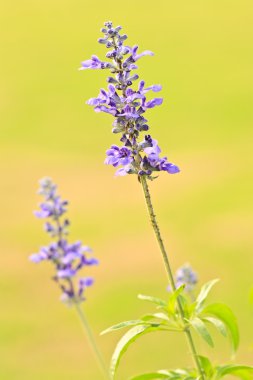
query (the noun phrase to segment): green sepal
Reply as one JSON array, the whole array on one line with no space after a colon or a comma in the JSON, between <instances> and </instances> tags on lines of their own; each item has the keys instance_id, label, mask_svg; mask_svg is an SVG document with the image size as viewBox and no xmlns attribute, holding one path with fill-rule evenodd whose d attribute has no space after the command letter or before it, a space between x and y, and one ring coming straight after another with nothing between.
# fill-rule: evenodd
<instances>
[{"instance_id":1,"label":"green sepal","mask_svg":"<svg viewBox=\"0 0 253 380\"><path fill-rule=\"evenodd\" d=\"M156 176L147 176L147 180L148 179L152 181L153 181L159 177L158 175Z\"/></svg>"},{"instance_id":2,"label":"green sepal","mask_svg":"<svg viewBox=\"0 0 253 380\"><path fill-rule=\"evenodd\" d=\"M206 314L208 316L214 317L224 323L228 332L231 341L232 351L234 354L237 349L239 344L239 331L236 318L231 310L227 305L219 303L215 303L217 304L212 304L205 307L202 311L201 315L205 318L206 318Z\"/></svg>"}]
</instances>

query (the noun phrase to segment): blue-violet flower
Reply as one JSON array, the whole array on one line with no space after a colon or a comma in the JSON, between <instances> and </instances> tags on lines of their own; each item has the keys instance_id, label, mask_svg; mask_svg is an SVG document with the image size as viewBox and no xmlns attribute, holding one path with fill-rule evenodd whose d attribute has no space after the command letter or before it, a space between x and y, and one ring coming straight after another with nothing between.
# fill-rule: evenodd
<instances>
[{"instance_id":1,"label":"blue-violet flower","mask_svg":"<svg viewBox=\"0 0 253 380\"><path fill-rule=\"evenodd\" d=\"M81 242L69 243L66 237L68 233L69 220L61 217L66 213L68 202L62 199L57 193L57 187L50 178L45 178L40 181L40 188L38 193L44 197L45 201L40 204L40 210L33 213L39 218L50 218L45 224L45 231L56 240L52 242L47 246L41 247L40 252L30 255L30 260L35 263L47 260L52 262L55 268L55 272L53 279L59 286L62 291L61 300L70 305L74 303L79 303L85 300L84 294L86 287L91 286L94 281L92 277L81 277L77 278L79 271L84 267L98 264L98 260L88 255L93 251L87 246L83 246Z\"/></svg>"}]
</instances>

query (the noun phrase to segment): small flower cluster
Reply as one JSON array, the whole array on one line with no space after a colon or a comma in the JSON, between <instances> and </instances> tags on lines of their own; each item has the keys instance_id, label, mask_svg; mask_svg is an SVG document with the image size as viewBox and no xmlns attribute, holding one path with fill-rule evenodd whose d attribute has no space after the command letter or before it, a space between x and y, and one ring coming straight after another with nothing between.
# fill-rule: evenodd
<instances>
[{"instance_id":1,"label":"small flower cluster","mask_svg":"<svg viewBox=\"0 0 253 380\"><path fill-rule=\"evenodd\" d=\"M115 167L122 166L117 170L116 175L137 174L139 177L144 175L152 179L152 172L165 171L171 174L179 172L179 168L175 165L169 162L166 157L160 157L161 151L156 140L153 139L149 134L145 135L144 140L139 143L139 138L140 132L145 132L149 131L148 120L143 116L146 111L162 104L163 99L158 97L147 101L146 94L150 91L157 93L161 90L161 85L154 85L146 87L144 80L139 82L137 90L132 89L133 82L139 79L138 75L131 72L139 67L135 64L141 57L154 54L148 50L138 54L138 46L129 47L124 45L127 35L120 35L121 26L114 28L111 22L106 22L101 30L105 37L98 39L98 42L105 45L109 50L106 56L111 62L101 62L98 57L93 55L92 58L83 62L80 70L91 69L108 69L114 75L108 77L108 90L101 89L98 97L89 99L87 103L92 106L96 112L103 112L111 114L115 119L113 123L112 133L121 133L122 135L120 140L124 145L120 147L115 145L107 150L105 163L113 165Z\"/></svg>"},{"instance_id":2,"label":"small flower cluster","mask_svg":"<svg viewBox=\"0 0 253 380\"><path fill-rule=\"evenodd\" d=\"M183 285L185 286L184 289L185 292L191 295L194 290L196 285L198 281L198 278L196 272L194 272L189 264L185 264L177 270L175 276L175 285L176 289ZM170 293L172 290L170 284L167 288L167 289Z\"/></svg>"},{"instance_id":3,"label":"small flower cluster","mask_svg":"<svg viewBox=\"0 0 253 380\"><path fill-rule=\"evenodd\" d=\"M189 293L190 293L194 290L196 283L197 285L198 279L197 274L194 272L189 264L185 264L176 271L176 286L177 288L184 284L185 286L185 291Z\"/></svg>"},{"instance_id":4,"label":"small flower cluster","mask_svg":"<svg viewBox=\"0 0 253 380\"><path fill-rule=\"evenodd\" d=\"M44 202L40 204L40 211L35 211L35 215L39 218L49 218L50 222L45 222L45 231L55 240L47 246L41 247L40 252L30 255L30 260L36 263L47 260L52 262L56 270L53 280L57 282L63 292L61 297L62 301L71 304L75 302L79 303L85 300L84 295L85 288L92 285L94 281L92 277L81 277L75 285L74 279L79 271L84 267L98 264L98 260L92 257L87 257L86 254L91 252L90 248L82 245L80 241L70 244L67 240L66 236L68 233L69 220L62 217L66 212L67 201L62 200L56 191L57 187L50 178L45 178L40 181L39 194L45 198Z\"/></svg>"}]
</instances>

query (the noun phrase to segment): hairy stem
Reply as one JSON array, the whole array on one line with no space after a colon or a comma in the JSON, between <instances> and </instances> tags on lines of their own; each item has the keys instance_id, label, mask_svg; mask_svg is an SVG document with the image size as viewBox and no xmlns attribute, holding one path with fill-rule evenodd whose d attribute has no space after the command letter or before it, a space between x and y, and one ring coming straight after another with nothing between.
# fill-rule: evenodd
<instances>
[{"instance_id":1,"label":"hairy stem","mask_svg":"<svg viewBox=\"0 0 253 380\"><path fill-rule=\"evenodd\" d=\"M91 348L96 358L104 378L104 379L109 380L110 380L110 376L109 375L108 370L105 364L101 353L97 345L91 329L87 321L83 311L78 303L75 303L75 306L82 325L88 339Z\"/></svg>"},{"instance_id":2,"label":"hairy stem","mask_svg":"<svg viewBox=\"0 0 253 380\"><path fill-rule=\"evenodd\" d=\"M140 181L142 185L146 203L150 218L153 229L162 255L165 267L168 277L170 285L173 291L177 290L176 289L175 283L171 268L168 257L161 235L154 211L151 199L147 182L145 176L140 176ZM187 337L188 343L193 356L194 361L200 376L200 380L204 380L204 376L199 360L195 345L189 328L186 323L185 318L184 311L181 303L179 298L177 298L178 307L182 322L184 325L184 331Z\"/></svg>"}]
</instances>

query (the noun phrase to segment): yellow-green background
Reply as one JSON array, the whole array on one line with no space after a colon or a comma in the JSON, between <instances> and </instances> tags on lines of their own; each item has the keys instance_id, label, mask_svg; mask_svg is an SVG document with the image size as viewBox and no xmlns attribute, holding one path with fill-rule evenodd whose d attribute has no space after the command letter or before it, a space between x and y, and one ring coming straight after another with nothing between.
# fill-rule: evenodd
<instances>
[{"instance_id":1,"label":"yellow-green background","mask_svg":"<svg viewBox=\"0 0 253 380\"><path fill-rule=\"evenodd\" d=\"M77 71L81 61L95 54L104 57L104 47L96 43L103 22L109 20L122 25L129 36L129 44L140 44L140 50L149 49L155 51L155 57L146 57L139 61L140 74L148 84L161 83L163 88L164 105L148 113L152 135L159 140L164 154L181 167L181 174L173 176L164 173L150 185L157 213L174 269L186 262L191 262L203 282L216 277L222 278L211 298L228 303L237 315L241 331L241 344L236 361L252 364L253 314L249 301L249 292L252 285L252 218L253 205L252 166L253 5L251 0L108 1L67 0L2 0L0 12L1 85L0 92L1 121L0 132L0 248L1 252L0 303L0 378L4 380L36 380L101 379L73 310L68 310L58 301L59 291L50 279L52 268L47 264L37 266L29 262L27 256L49 241L42 230L42 223L34 218L32 211L38 205L37 180L44 176L50 176L57 182L64 197L70 200L71 239L81 239L93 248L102 265L92 270L97 282L87 293L86 314L97 335L104 328L123 319L131 319L151 310L152 306L137 300L136 296L139 292L166 297L166 278L163 265L147 217L140 186L134 177L114 178L114 169L103 164L106 149L119 138L111 133L112 117L96 113L84 101L98 93L100 87L105 86L106 71ZM130 348L120 367L119 380L141 371L189 365L191 360L184 338L159 333L145 337ZM217 363L230 359L227 341L217 336L217 350L211 350L198 341L201 353L210 355ZM108 362L120 333L97 338Z\"/></svg>"}]
</instances>

